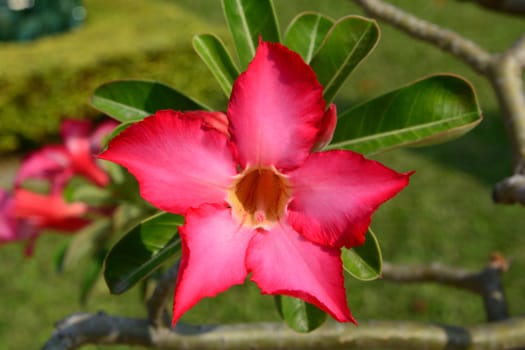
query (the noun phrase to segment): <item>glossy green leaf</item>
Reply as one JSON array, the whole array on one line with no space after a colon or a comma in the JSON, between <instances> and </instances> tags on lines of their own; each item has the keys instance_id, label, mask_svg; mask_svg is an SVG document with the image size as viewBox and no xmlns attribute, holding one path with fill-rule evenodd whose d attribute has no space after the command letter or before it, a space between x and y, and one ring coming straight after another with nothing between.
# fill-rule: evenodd
<instances>
[{"instance_id":1,"label":"glossy green leaf","mask_svg":"<svg viewBox=\"0 0 525 350\"><path fill-rule=\"evenodd\" d=\"M92 105L100 111L121 122L137 121L155 113L156 111L164 109L187 110L203 110L209 108L178 91L166 85L157 82L136 80L124 80L110 82L102 85L96 89L91 99Z\"/></svg>"},{"instance_id":2,"label":"glossy green leaf","mask_svg":"<svg viewBox=\"0 0 525 350\"><path fill-rule=\"evenodd\" d=\"M469 131L481 121L481 114L476 96L471 84L459 77L448 75L436 75L416 82L391 92L360 105L340 115L332 142L327 148L332 149L344 148L367 154L371 154L398 147L411 145L416 146L428 145L447 141L453 138L458 137Z\"/></svg>"},{"instance_id":3,"label":"glossy green leaf","mask_svg":"<svg viewBox=\"0 0 525 350\"><path fill-rule=\"evenodd\" d=\"M104 276L111 293L116 294L122 293L130 288L157 268L163 263L174 255L180 253L181 247L180 239L178 235L178 227L183 224L183 217L174 214L166 213L161 213L141 222L128 233L114 246L106 257L104 271Z\"/></svg>"},{"instance_id":4,"label":"glossy green leaf","mask_svg":"<svg viewBox=\"0 0 525 350\"><path fill-rule=\"evenodd\" d=\"M372 51L379 39L379 29L375 21L356 16L349 16L341 19L336 22L328 33L324 42L312 59L311 65L324 89L324 98L328 103L333 100L349 76L363 59Z\"/></svg>"},{"instance_id":5,"label":"glossy green leaf","mask_svg":"<svg viewBox=\"0 0 525 350\"><path fill-rule=\"evenodd\" d=\"M287 47L296 52L299 53L306 63L310 63L314 55L317 51L334 23L334 20L329 17L318 13L310 12L306 12L300 14L294 18L288 27L285 34L284 43Z\"/></svg>"},{"instance_id":6,"label":"glossy green leaf","mask_svg":"<svg viewBox=\"0 0 525 350\"><path fill-rule=\"evenodd\" d=\"M239 58L241 70L245 70L255 54L256 49L258 45L259 37L266 41L273 42L280 42L279 29L276 18L272 0L222 0L224 12L236 49Z\"/></svg>"},{"instance_id":7,"label":"glossy green leaf","mask_svg":"<svg viewBox=\"0 0 525 350\"><path fill-rule=\"evenodd\" d=\"M327 317L326 313L315 306L297 298L286 296L277 295L274 299L279 313L280 315L288 326L295 331L304 333L313 331L324 323Z\"/></svg>"},{"instance_id":8,"label":"glossy green leaf","mask_svg":"<svg viewBox=\"0 0 525 350\"><path fill-rule=\"evenodd\" d=\"M197 53L208 67L225 93L228 98L231 93L233 83L240 73L232 60L230 55L219 38L212 35L206 34L204 35L196 35L193 39L193 47Z\"/></svg>"},{"instance_id":9,"label":"glossy green leaf","mask_svg":"<svg viewBox=\"0 0 525 350\"><path fill-rule=\"evenodd\" d=\"M351 275L357 279L367 281L376 279L380 276L382 268L382 256L378 241L373 231L369 228L365 242L363 245L355 247L351 249L342 248L341 256L343 263L343 268Z\"/></svg>"}]
</instances>

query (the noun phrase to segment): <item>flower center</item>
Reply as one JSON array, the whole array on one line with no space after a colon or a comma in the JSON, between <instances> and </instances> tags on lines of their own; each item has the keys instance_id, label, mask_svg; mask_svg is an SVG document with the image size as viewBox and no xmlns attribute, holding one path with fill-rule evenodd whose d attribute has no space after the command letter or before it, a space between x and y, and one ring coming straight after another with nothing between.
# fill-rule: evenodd
<instances>
[{"instance_id":1,"label":"flower center","mask_svg":"<svg viewBox=\"0 0 525 350\"><path fill-rule=\"evenodd\" d=\"M254 228L263 228L267 229L274 225L282 217L287 203L291 194L289 183L285 176L273 168L247 168L244 172L239 175L232 187L228 192L227 200L232 207L233 215L239 219L244 225Z\"/></svg>"}]
</instances>

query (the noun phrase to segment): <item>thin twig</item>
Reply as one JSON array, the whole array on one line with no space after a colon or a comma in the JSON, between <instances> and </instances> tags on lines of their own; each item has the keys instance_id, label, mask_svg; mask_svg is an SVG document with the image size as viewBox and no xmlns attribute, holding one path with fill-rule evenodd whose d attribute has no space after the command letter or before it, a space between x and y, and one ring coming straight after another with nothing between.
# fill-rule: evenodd
<instances>
[{"instance_id":1,"label":"thin twig","mask_svg":"<svg viewBox=\"0 0 525 350\"><path fill-rule=\"evenodd\" d=\"M196 326L174 331L164 328L154 328L145 320L111 316L99 313L75 315L64 320L48 342L44 345L43 350L72 350L86 344L114 344L137 345L159 349L253 349L367 349L374 348L407 349L512 349L525 346L525 317L519 317L504 321L470 327L457 327L411 322L387 321L375 321L363 322L357 327L352 325L329 322L314 332L306 334L296 333L281 323L260 323L214 326Z\"/></svg>"}]
</instances>

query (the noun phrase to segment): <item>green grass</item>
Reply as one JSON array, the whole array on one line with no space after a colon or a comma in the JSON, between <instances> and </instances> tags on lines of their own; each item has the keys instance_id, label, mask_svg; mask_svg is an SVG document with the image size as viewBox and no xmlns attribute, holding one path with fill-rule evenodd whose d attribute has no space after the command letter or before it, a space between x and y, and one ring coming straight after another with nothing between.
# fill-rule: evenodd
<instances>
[{"instance_id":1,"label":"green grass","mask_svg":"<svg viewBox=\"0 0 525 350\"><path fill-rule=\"evenodd\" d=\"M372 222L381 244L385 260L400 263L426 263L438 261L444 264L474 269L483 267L491 253L497 250L513 260L511 268L503 277L512 315L525 313L525 281L522 277L525 266L525 237L520 233L525 224L524 208L516 206L495 206L490 199L491 186L511 170L509 148L492 93L487 83L465 66L437 49L415 41L385 25L381 25L382 39L377 49L352 77L339 100L341 106L347 106L425 75L437 72L452 72L466 76L477 88L485 118L482 124L466 136L450 143L429 148L393 151L377 158L400 171L416 170L409 187L379 210ZM52 332L54 322L74 312L104 310L110 313L138 316L144 314L137 289L118 297L109 295L103 283L99 284L87 305L79 305L77 281L81 278L73 272L62 276L55 274L52 261L64 237L47 234L38 243L35 256L31 259L23 259L20 245L2 246L0 278L3 282L0 314L9 316L0 319L0 349L37 349ZM485 322L481 299L466 292L433 285L398 285L383 281L361 282L348 278L347 282L350 307L357 319L407 319L464 325ZM487 12L471 5L454 1L438 1L416 2L405 0L396 2L429 19L465 34L491 50L507 47L523 29L522 19ZM202 323L277 320L271 297L261 296L252 283L235 288L215 298L204 300L184 316L183 321ZM347 0L317 1L304 0L284 1L276 0L276 7L282 23L281 28L300 10L320 10L335 17L360 12ZM184 0L150 1L158 7L177 4L213 26L223 25L219 2ZM173 83L172 78L207 85L209 78L201 63L192 66L190 61L180 69L177 78L167 75L163 81ZM152 61L173 74L172 62L162 55ZM133 77L145 77L149 60L134 72ZM157 12L135 17L151 24ZM105 16L116 16L119 4L107 10ZM216 84L210 82L209 93L220 93ZM90 346L86 349L115 349L115 347ZM101 8L95 7L90 10L94 17ZM64 108L70 108L71 101L64 101ZM137 37L137 46L146 45ZM187 29L188 41L192 29Z\"/></svg>"}]
</instances>

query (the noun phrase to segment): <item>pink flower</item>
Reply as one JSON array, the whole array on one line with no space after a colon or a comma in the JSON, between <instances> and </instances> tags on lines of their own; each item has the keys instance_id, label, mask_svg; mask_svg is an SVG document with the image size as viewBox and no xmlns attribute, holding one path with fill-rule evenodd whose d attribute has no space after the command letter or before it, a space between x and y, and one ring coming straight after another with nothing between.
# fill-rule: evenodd
<instances>
[{"instance_id":1,"label":"pink flower","mask_svg":"<svg viewBox=\"0 0 525 350\"><path fill-rule=\"evenodd\" d=\"M0 189L0 244L18 241L27 241L25 253L28 256L32 255L34 244L43 229L52 229L64 232L74 232L80 229L90 222L83 217L87 212L87 206L83 203L66 203L60 195L55 194L49 195L39 194L23 189L17 189L12 196L6 191Z\"/></svg>"},{"instance_id":2,"label":"pink flower","mask_svg":"<svg viewBox=\"0 0 525 350\"><path fill-rule=\"evenodd\" d=\"M342 150L315 152L329 142L335 125L335 107L329 107L326 112L321 87L312 70L299 56L282 45L261 42L250 67L235 81L226 116L217 112L194 111L187 113L164 110L131 126L110 142L109 148L99 157L122 164L138 179L143 197L162 210L185 215L186 220L180 231L183 244L183 255L175 293L173 323L202 298L214 296L233 285L242 284L249 274L264 294L283 294L300 298L317 306L341 322L355 322L347 306L340 252L341 246L350 247L363 243L372 214L379 205L395 195L408 183L409 174L400 174L356 153ZM229 125L226 133L223 124L224 119Z\"/></svg>"},{"instance_id":3,"label":"pink flower","mask_svg":"<svg viewBox=\"0 0 525 350\"><path fill-rule=\"evenodd\" d=\"M23 163L19 171L15 180L15 185L19 186L23 182L30 178L49 180L51 183L51 190L54 192L59 192L70 178L76 174L81 175L89 179L96 184L102 186L106 185L109 180L108 175L95 163L94 154L100 153L103 138L109 134L117 124L111 121L102 123L91 133L91 122L87 121L71 120L65 120L62 125L61 132L64 144L60 145L47 146L29 155Z\"/></svg>"},{"instance_id":4,"label":"pink flower","mask_svg":"<svg viewBox=\"0 0 525 350\"><path fill-rule=\"evenodd\" d=\"M37 229L53 229L66 232L76 231L85 226L89 221L82 217L88 212L88 207L85 203L79 202L68 203L59 195L51 195L41 194L22 189L17 189L14 194L14 202L13 213L16 218L28 221Z\"/></svg>"}]
</instances>

